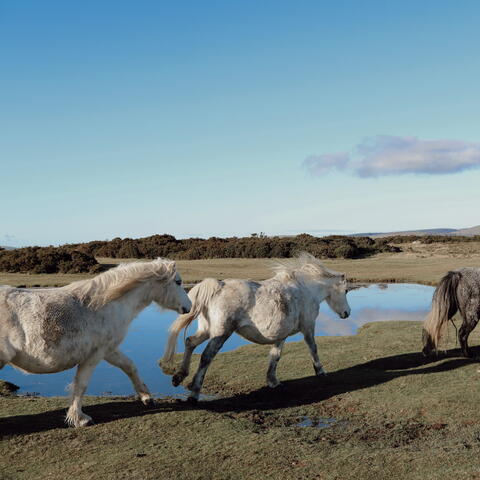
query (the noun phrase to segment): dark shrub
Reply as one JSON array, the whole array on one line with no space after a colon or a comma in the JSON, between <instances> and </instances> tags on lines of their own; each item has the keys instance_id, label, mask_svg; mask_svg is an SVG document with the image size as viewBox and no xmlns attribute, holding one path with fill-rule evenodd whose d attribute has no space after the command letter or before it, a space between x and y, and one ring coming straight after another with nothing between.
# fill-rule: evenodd
<instances>
[{"instance_id":1,"label":"dark shrub","mask_svg":"<svg viewBox=\"0 0 480 480\"><path fill-rule=\"evenodd\" d=\"M80 251L71 251L65 247L27 247L8 251L5 250L0 253L0 271L12 273L80 273L91 272L94 267L98 264L94 257Z\"/></svg>"},{"instance_id":2,"label":"dark shrub","mask_svg":"<svg viewBox=\"0 0 480 480\"><path fill-rule=\"evenodd\" d=\"M405 237L382 238L374 240L369 237L351 237L335 235L326 237L317 237L307 234L288 237L266 237L264 234L241 238L233 237L228 238L212 237L208 239L195 238L177 239L173 235L163 234L138 239L124 238L115 238L110 241L94 241L82 244L65 245L61 247L31 247L7 251L0 251L0 271L13 272L56 273L74 273L89 272L96 273L103 270L94 257L127 258L146 258L167 257L177 259L244 258L269 258L273 257L288 258L301 251L306 251L320 258L358 258L381 252L393 252L400 251L399 247L391 245L393 239L402 241Z\"/></svg>"},{"instance_id":3,"label":"dark shrub","mask_svg":"<svg viewBox=\"0 0 480 480\"><path fill-rule=\"evenodd\" d=\"M358 253L358 249L351 245L345 244L344 245L340 245L335 248L333 252L333 257L336 258L354 258L356 257Z\"/></svg>"}]
</instances>

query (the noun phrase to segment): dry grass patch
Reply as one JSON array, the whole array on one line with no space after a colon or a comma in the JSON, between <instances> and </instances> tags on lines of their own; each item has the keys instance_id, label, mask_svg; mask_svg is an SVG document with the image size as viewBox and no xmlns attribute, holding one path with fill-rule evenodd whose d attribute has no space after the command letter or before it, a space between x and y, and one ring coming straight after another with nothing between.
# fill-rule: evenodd
<instances>
[{"instance_id":1,"label":"dry grass patch","mask_svg":"<svg viewBox=\"0 0 480 480\"><path fill-rule=\"evenodd\" d=\"M327 266L340 271L345 271L351 280L363 282L394 282L421 283L431 285L435 285L448 270L469 266L475 266L480 267L480 255L474 254L457 255L453 253L447 255L434 253L436 248L434 244L420 247L429 247L431 254L427 255L418 251L393 254L381 254L363 259L324 260ZM207 277L220 278L250 278L256 280L266 279L272 275L270 268L271 260L267 259L213 259L209 260L177 260L178 267L185 283L196 283ZM16 286L58 286L65 285L79 279L89 278L93 275L85 274L64 275L60 274L10 274L0 273L0 284L4 284ZM136 259L119 259L97 258L100 263L110 265L131 261ZM475 244L438 244L442 247L454 248L465 245L476 249Z\"/></svg>"}]
</instances>

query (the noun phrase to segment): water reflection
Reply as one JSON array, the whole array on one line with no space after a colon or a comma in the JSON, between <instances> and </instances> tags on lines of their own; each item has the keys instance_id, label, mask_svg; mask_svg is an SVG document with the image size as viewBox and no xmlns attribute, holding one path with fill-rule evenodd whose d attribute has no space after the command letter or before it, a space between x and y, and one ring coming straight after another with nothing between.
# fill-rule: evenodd
<instances>
[{"instance_id":1,"label":"water reflection","mask_svg":"<svg viewBox=\"0 0 480 480\"><path fill-rule=\"evenodd\" d=\"M329 417L312 418L310 417L304 417L294 426L303 427L313 427L322 429L331 427L340 422L337 419ZM345 421L341 423L346 423Z\"/></svg>"},{"instance_id":2,"label":"water reflection","mask_svg":"<svg viewBox=\"0 0 480 480\"><path fill-rule=\"evenodd\" d=\"M326 303L322 303L316 326L316 335L350 335L355 333L359 327L368 322L391 320L408 320L419 321L423 319L429 309L434 287L406 284L389 284L386 289L384 285L375 285L350 291L348 297L352 312L348 319L341 319L329 309ZM157 360L162 354L169 326L176 317L174 312L159 312L157 308L152 306L143 311L134 321L126 338L121 347L122 351L134 360L142 377L155 395L183 394L187 392L181 387L175 388L171 386L170 377L163 375L157 364ZM19 393L36 393L47 396L66 395L66 386L73 380L74 370L45 375L26 375L7 365L0 373L0 378L15 383L21 387ZM105 362L101 362L93 373L87 393L91 395L125 395L134 394L129 380L123 372ZM234 334L223 346L222 351L232 350L249 342ZM289 337L288 341L297 341L301 339L301 334ZM178 350L183 352L183 338L180 337ZM189 331L194 333L196 326L194 322Z\"/></svg>"},{"instance_id":3,"label":"water reflection","mask_svg":"<svg viewBox=\"0 0 480 480\"><path fill-rule=\"evenodd\" d=\"M399 321L405 320L410 321L422 321L429 310L434 289L433 287L413 284L380 284L357 289L349 292L347 297L351 307L351 314L349 318L342 320L323 304L321 306L321 312L317 320L316 329L316 335L325 335L330 336L355 334L359 327L369 322L394 320Z\"/></svg>"}]
</instances>

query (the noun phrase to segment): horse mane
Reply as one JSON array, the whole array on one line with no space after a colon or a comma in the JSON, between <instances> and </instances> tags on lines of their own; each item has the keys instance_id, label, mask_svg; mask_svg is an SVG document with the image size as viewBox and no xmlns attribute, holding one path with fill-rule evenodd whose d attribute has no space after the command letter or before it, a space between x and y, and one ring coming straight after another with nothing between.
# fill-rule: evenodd
<instances>
[{"instance_id":1,"label":"horse mane","mask_svg":"<svg viewBox=\"0 0 480 480\"><path fill-rule=\"evenodd\" d=\"M345 279L345 274L328 268L318 259L312 255L306 252L300 252L296 257L288 259L276 260L272 262L271 268L277 275L280 274L286 275L292 278L296 278L300 277L306 280L339 279Z\"/></svg>"},{"instance_id":2,"label":"horse mane","mask_svg":"<svg viewBox=\"0 0 480 480\"><path fill-rule=\"evenodd\" d=\"M77 296L80 301L90 307L97 310L103 307L109 303L120 298L140 284L153 279L160 281L164 281L173 277L176 272L175 262L167 259L158 258L149 262L140 262L142 261L121 264L90 279L78 281L64 287Z\"/></svg>"}]
</instances>

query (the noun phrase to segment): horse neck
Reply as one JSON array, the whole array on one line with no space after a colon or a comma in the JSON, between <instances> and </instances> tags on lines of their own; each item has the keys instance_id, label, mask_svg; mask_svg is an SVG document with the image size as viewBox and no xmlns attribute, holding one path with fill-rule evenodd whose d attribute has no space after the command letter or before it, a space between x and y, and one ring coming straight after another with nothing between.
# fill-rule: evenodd
<instances>
[{"instance_id":1,"label":"horse neck","mask_svg":"<svg viewBox=\"0 0 480 480\"><path fill-rule=\"evenodd\" d=\"M313 298L320 304L329 294L331 286L328 282L321 282L315 281L317 282L306 282L305 285L307 289Z\"/></svg>"},{"instance_id":2,"label":"horse neck","mask_svg":"<svg viewBox=\"0 0 480 480\"><path fill-rule=\"evenodd\" d=\"M149 282L145 282L134 288L118 299L110 303L121 307L125 312L131 321L145 308L152 303L151 290Z\"/></svg>"}]
</instances>

